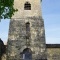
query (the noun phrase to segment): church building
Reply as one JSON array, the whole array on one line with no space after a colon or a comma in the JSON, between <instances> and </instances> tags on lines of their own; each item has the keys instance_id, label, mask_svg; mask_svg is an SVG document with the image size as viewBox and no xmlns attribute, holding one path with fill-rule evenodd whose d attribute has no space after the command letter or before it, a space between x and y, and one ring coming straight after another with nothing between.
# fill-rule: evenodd
<instances>
[{"instance_id":1,"label":"church building","mask_svg":"<svg viewBox=\"0 0 60 60\"><path fill-rule=\"evenodd\" d=\"M10 21L9 30L8 39L6 53L6 60L60 60L60 47L55 48L57 47L54 45L48 45L46 44L45 35L44 21L42 15L42 9L41 8L42 0L14 0L14 8L19 10L16 12L15 12ZM5 60L3 58L5 57L3 57L2 60Z\"/></svg>"}]
</instances>

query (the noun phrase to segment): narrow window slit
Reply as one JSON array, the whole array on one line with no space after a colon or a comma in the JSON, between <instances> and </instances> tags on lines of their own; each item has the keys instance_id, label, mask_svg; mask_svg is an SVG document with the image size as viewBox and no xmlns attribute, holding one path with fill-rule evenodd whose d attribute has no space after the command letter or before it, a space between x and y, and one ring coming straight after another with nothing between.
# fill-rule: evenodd
<instances>
[{"instance_id":1,"label":"narrow window slit","mask_svg":"<svg viewBox=\"0 0 60 60\"><path fill-rule=\"evenodd\" d=\"M30 23L28 21L26 24L26 39L29 39L30 35Z\"/></svg>"}]
</instances>

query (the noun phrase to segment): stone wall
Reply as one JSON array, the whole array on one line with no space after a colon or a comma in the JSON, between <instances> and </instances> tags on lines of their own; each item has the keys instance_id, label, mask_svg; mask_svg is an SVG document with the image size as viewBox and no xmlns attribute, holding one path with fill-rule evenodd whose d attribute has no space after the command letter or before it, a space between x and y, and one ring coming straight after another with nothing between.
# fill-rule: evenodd
<instances>
[{"instance_id":1,"label":"stone wall","mask_svg":"<svg viewBox=\"0 0 60 60\"><path fill-rule=\"evenodd\" d=\"M2 60L6 60L6 54L3 54L2 59Z\"/></svg>"},{"instance_id":2,"label":"stone wall","mask_svg":"<svg viewBox=\"0 0 60 60\"><path fill-rule=\"evenodd\" d=\"M49 47L47 44L47 56L48 60L60 60L60 45L55 45L57 44L53 45L49 45Z\"/></svg>"},{"instance_id":3,"label":"stone wall","mask_svg":"<svg viewBox=\"0 0 60 60\"><path fill-rule=\"evenodd\" d=\"M60 48L47 48L47 60L60 60ZM2 57L2 60L6 60L6 55L5 53Z\"/></svg>"},{"instance_id":4,"label":"stone wall","mask_svg":"<svg viewBox=\"0 0 60 60\"><path fill-rule=\"evenodd\" d=\"M45 37L44 25L44 21L43 21L42 17L39 16L39 17L32 16L34 17L30 17L18 19L13 19L10 21L10 25L8 39L8 43L7 52L8 50L7 54L8 58L7 56L7 60L14 60L14 59L18 60L23 59L23 55L22 57L23 54L20 53L22 53L24 49L28 48L31 49L32 53L32 59L39 59L43 58L41 59L46 59L46 50ZM30 24L30 32L29 30L30 35L28 39L26 38L27 34L26 31L27 33L26 28L26 23L29 22Z\"/></svg>"},{"instance_id":5,"label":"stone wall","mask_svg":"<svg viewBox=\"0 0 60 60\"><path fill-rule=\"evenodd\" d=\"M55 45L51 45L50 43L50 45L48 44L47 46L46 44L47 50L47 60L60 60L60 45L56 45L55 43ZM5 53L2 57L2 60L6 60L6 55Z\"/></svg>"}]
</instances>

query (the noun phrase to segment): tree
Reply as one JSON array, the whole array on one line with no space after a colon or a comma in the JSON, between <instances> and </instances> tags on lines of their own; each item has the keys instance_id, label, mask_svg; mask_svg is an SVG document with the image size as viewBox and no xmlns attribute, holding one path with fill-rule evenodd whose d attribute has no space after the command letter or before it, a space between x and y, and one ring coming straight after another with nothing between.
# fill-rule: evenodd
<instances>
[{"instance_id":1,"label":"tree","mask_svg":"<svg viewBox=\"0 0 60 60\"><path fill-rule=\"evenodd\" d=\"M2 40L1 39L0 37L0 60L1 60L2 55L4 54L6 49L4 44Z\"/></svg>"},{"instance_id":2,"label":"tree","mask_svg":"<svg viewBox=\"0 0 60 60\"><path fill-rule=\"evenodd\" d=\"M15 9L14 10L13 4L14 6L14 0L0 0L0 19L5 18L3 19L8 18L10 19L12 16L13 14L14 16L14 12L19 10Z\"/></svg>"}]
</instances>

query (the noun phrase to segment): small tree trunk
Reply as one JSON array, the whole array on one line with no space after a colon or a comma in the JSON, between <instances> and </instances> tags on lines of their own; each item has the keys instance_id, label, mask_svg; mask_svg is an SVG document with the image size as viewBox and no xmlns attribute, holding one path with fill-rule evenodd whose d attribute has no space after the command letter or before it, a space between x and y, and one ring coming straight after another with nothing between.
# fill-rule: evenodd
<instances>
[{"instance_id":1,"label":"small tree trunk","mask_svg":"<svg viewBox=\"0 0 60 60\"><path fill-rule=\"evenodd\" d=\"M0 59L1 60L1 56Z\"/></svg>"}]
</instances>

